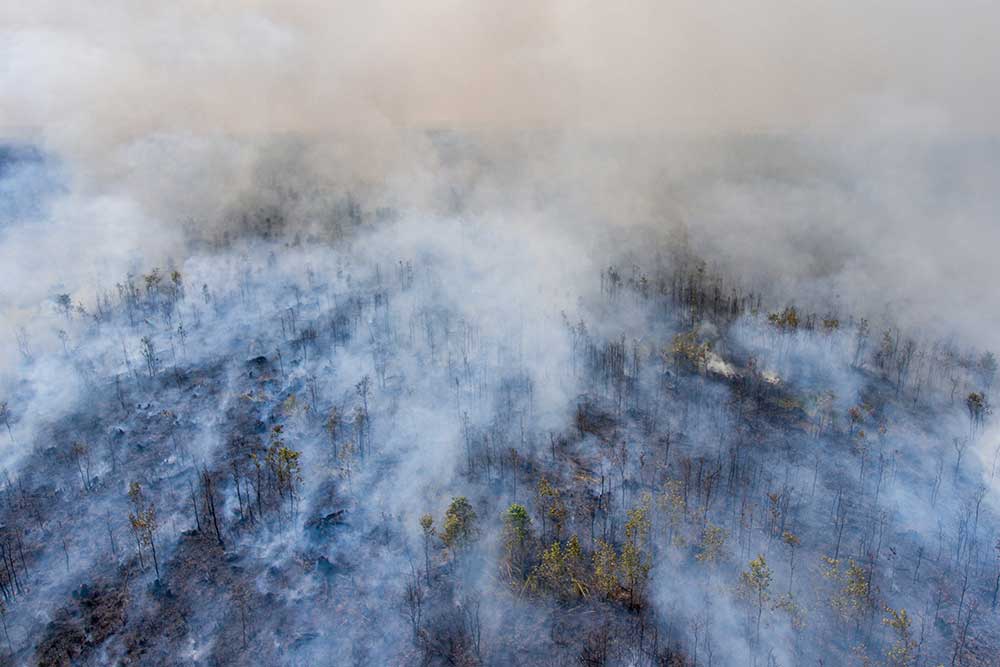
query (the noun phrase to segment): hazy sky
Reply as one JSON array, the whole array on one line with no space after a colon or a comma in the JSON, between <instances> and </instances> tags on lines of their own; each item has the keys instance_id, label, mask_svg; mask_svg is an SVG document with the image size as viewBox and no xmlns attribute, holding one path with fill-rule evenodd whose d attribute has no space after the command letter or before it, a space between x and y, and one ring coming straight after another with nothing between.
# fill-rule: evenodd
<instances>
[{"instance_id":1,"label":"hazy sky","mask_svg":"<svg viewBox=\"0 0 1000 667\"><path fill-rule=\"evenodd\" d=\"M833 287L875 307L888 300L949 320L969 319L959 329L999 327L1000 299L984 288L992 279L1000 152L980 140L996 133L1000 109L1000 5L985 0L846 2L839 0L642 0L614 3L568 0L528 2L325 2L283 1L137 3L123 0L65 2L38 1L0 6L0 137L32 140L65 162L70 192L54 209L44 239L32 230L11 230L0 246L5 281L22 301L64 283L69 290L102 269L105 282L139 251L176 252L177 224L195 219L209 225L268 178L367 191L417 210L457 184L476 195L482 209L514 209L537 188L576 205L558 214L686 224L720 260L760 268L794 285L804 276L831 275ZM725 136L777 131L810 138L807 151L779 151L761 162L723 146L709 156L670 147L633 151L635 138ZM418 129L446 128L476 135L492 163L444 165ZM304 148L294 157L268 149L275 136L296 137ZM511 135L545 129L549 141L509 143ZM39 266L74 267L67 275L39 276Z\"/></svg>"},{"instance_id":2,"label":"hazy sky","mask_svg":"<svg viewBox=\"0 0 1000 667\"><path fill-rule=\"evenodd\" d=\"M966 130L995 130L1000 104L1000 49L994 36L1000 24L1000 7L986 0L886 0L861 4L831 0L638 0L616 3L564 0L472 3L438 0L419 2L214 2L190 0L152 5L123 1L37 2L0 7L0 122L6 128L37 128L61 152L93 150L161 131L220 131L237 133L362 129L370 131L435 124L451 126L581 126L617 130L753 130L765 128L799 128L850 122L867 106L884 103L907 108L913 122L942 121Z\"/></svg>"}]
</instances>

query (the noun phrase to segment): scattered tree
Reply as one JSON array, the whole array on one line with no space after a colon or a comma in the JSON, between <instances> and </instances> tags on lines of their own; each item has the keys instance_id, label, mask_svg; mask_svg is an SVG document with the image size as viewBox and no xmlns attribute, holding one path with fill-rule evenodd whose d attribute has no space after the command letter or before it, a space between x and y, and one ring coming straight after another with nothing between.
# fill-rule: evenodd
<instances>
[{"instance_id":1,"label":"scattered tree","mask_svg":"<svg viewBox=\"0 0 1000 667\"><path fill-rule=\"evenodd\" d=\"M160 576L155 541L155 537L157 529L157 521L155 507L145 499L141 486L138 482L131 482L128 494L133 510L129 514L130 525L136 540L141 563L143 545L151 548L157 580Z\"/></svg>"},{"instance_id":2,"label":"scattered tree","mask_svg":"<svg viewBox=\"0 0 1000 667\"><path fill-rule=\"evenodd\" d=\"M758 643L760 639L760 630L761 618L765 607L770 598L770 586L772 578L772 571L767 564L764 557L761 553L754 559L750 561L748 569L740 573L740 587L744 596L751 600L756 611L755 630L755 638Z\"/></svg>"},{"instance_id":3,"label":"scattered tree","mask_svg":"<svg viewBox=\"0 0 1000 667\"><path fill-rule=\"evenodd\" d=\"M477 516L474 510L465 496L453 498L445 514L442 539L446 546L454 552L461 552L469 546L477 534L477 528L475 524Z\"/></svg>"}]
</instances>

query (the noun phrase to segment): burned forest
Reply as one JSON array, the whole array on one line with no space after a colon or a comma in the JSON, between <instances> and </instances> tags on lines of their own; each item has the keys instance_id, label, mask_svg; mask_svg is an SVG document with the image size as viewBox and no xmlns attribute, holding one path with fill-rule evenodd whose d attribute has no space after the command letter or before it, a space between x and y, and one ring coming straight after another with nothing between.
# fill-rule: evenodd
<instances>
[{"instance_id":1,"label":"burned forest","mask_svg":"<svg viewBox=\"0 0 1000 667\"><path fill-rule=\"evenodd\" d=\"M811 0L812 16L774 2L720 9L681 0L611 9L555 0L533 8L488 3L318 8L299 3L183 3L144 14L126 3L0 10L0 88L0 199L0 664L59 666L135 665L730 666L986 667L1000 665L1000 433L995 414L1000 301L993 290L1000 167L993 98L967 101L999 77L995 50L971 39L998 14L985 5L945 20L929 3L878 3L866 13ZM80 79L62 70L65 58L80 60Z\"/></svg>"}]
</instances>

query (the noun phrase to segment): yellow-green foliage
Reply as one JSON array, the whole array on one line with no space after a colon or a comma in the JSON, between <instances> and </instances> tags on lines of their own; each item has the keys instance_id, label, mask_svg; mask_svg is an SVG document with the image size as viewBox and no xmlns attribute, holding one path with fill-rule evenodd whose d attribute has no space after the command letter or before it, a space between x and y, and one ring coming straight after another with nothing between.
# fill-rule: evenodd
<instances>
[{"instance_id":1,"label":"yellow-green foliage","mask_svg":"<svg viewBox=\"0 0 1000 667\"><path fill-rule=\"evenodd\" d=\"M279 492L282 496L287 493L294 497L296 490L296 484L301 481L301 467L300 463L301 453L285 446L282 435L284 430L280 424L272 428L271 442L266 454L265 461L269 469L274 476Z\"/></svg>"},{"instance_id":2,"label":"yellow-green foliage","mask_svg":"<svg viewBox=\"0 0 1000 667\"><path fill-rule=\"evenodd\" d=\"M682 483L678 480L671 479L666 482L664 491L658 500L658 505L660 510L666 518L667 525L672 538L676 540L679 536L673 535L681 526L686 515L686 505L682 491Z\"/></svg>"},{"instance_id":3,"label":"yellow-green foliage","mask_svg":"<svg viewBox=\"0 0 1000 667\"><path fill-rule=\"evenodd\" d=\"M153 534L157 529L155 509L152 505L146 505L141 486L138 482L131 482L128 495L135 511L129 513L130 525L142 544L147 546L151 543Z\"/></svg>"},{"instance_id":4,"label":"yellow-green foliage","mask_svg":"<svg viewBox=\"0 0 1000 667\"><path fill-rule=\"evenodd\" d=\"M529 587L536 591L547 591L560 597L567 598L577 596L584 597L589 593L587 585L583 579L583 555L577 538L574 534L564 548L557 540L542 552L540 563L535 567L529 580Z\"/></svg>"},{"instance_id":5,"label":"yellow-green foliage","mask_svg":"<svg viewBox=\"0 0 1000 667\"><path fill-rule=\"evenodd\" d=\"M522 544L529 534L531 520L525 507L517 503L510 505L504 516L505 535L507 540L514 544Z\"/></svg>"},{"instance_id":6,"label":"yellow-green foliage","mask_svg":"<svg viewBox=\"0 0 1000 667\"><path fill-rule=\"evenodd\" d=\"M541 561L534 570L533 577L537 585L554 592L559 593L565 584L565 563L560 543L556 541L541 553Z\"/></svg>"},{"instance_id":7,"label":"yellow-green foliage","mask_svg":"<svg viewBox=\"0 0 1000 667\"><path fill-rule=\"evenodd\" d=\"M844 568L840 560L829 558L823 558L827 566L823 571L823 576L836 583L837 587L830 599L830 606L846 621L857 620L863 612L869 593L869 589L864 569L851 558Z\"/></svg>"},{"instance_id":8,"label":"yellow-green foliage","mask_svg":"<svg viewBox=\"0 0 1000 667\"><path fill-rule=\"evenodd\" d=\"M769 589L772 579L772 571L767 564L763 555L758 555L758 557L750 561L748 569L740 573L740 584L738 590L741 597L750 601L756 608L756 636L759 641L760 633L760 623L764 608L770 597Z\"/></svg>"},{"instance_id":9,"label":"yellow-green foliage","mask_svg":"<svg viewBox=\"0 0 1000 667\"><path fill-rule=\"evenodd\" d=\"M702 532L701 539L699 546L699 552L696 556L697 560L706 563L713 563L720 559L724 545L728 537L728 531L709 522Z\"/></svg>"},{"instance_id":10,"label":"yellow-green foliage","mask_svg":"<svg viewBox=\"0 0 1000 667\"><path fill-rule=\"evenodd\" d=\"M586 597L589 592L587 585L585 581L584 562L582 550L576 535L573 535L567 543L564 553L564 562L566 563L567 571L571 579L574 593L582 597Z\"/></svg>"},{"instance_id":11,"label":"yellow-green foliage","mask_svg":"<svg viewBox=\"0 0 1000 667\"><path fill-rule=\"evenodd\" d=\"M794 331L798 329L800 322L796 307L790 306L780 313L770 313L768 316L768 321L777 328L782 331Z\"/></svg>"},{"instance_id":12,"label":"yellow-green foliage","mask_svg":"<svg viewBox=\"0 0 1000 667\"><path fill-rule=\"evenodd\" d=\"M917 644L913 639L911 631L911 619L905 609L895 610L887 606L884 611L889 615L882 620L883 624L891 628L895 635L895 641L887 653L887 664L893 667L908 667L914 663Z\"/></svg>"},{"instance_id":13,"label":"yellow-green foliage","mask_svg":"<svg viewBox=\"0 0 1000 667\"><path fill-rule=\"evenodd\" d=\"M516 503L511 505L504 514L503 543L507 555L506 562L510 577L520 579L523 575L524 563L527 553L527 549L531 531L531 522L529 514L524 506Z\"/></svg>"},{"instance_id":14,"label":"yellow-green foliage","mask_svg":"<svg viewBox=\"0 0 1000 667\"><path fill-rule=\"evenodd\" d=\"M538 499L546 520L552 525L553 531L558 540L561 532L562 525L565 519L567 512L565 505L561 499L559 489L550 484L546 478L542 477L538 484Z\"/></svg>"},{"instance_id":15,"label":"yellow-green foliage","mask_svg":"<svg viewBox=\"0 0 1000 667\"><path fill-rule=\"evenodd\" d=\"M685 361L695 367L700 369L707 361L708 355L712 347L710 342L699 343L697 339L697 335L695 331L683 333L675 335L671 344L670 352L675 361Z\"/></svg>"},{"instance_id":16,"label":"yellow-green foliage","mask_svg":"<svg viewBox=\"0 0 1000 667\"><path fill-rule=\"evenodd\" d=\"M476 514L466 497L455 497L446 511L442 539L446 546L456 551L467 546L475 536L476 530L475 524Z\"/></svg>"},{"instance_id":17,"label":"yellow-green foliage","mask_svg":"<svg viewBox=\"0 0 1000 667\"><path fill-rule=\"evenodd\" d=\"M625 541L623 545L620 560L623 577L629 592L631 603L638 603L646 583L651 565L651 560L647 546L650 523L648 517L648 498L645 498L643 504L629 511L625 529Z\"/></svg>"},{"instance_id":18,"label":"yellow-green foliage","mask_svg":"<svg viewBox=\"0 0 1000 667\"><path fill-rule=\"evenodd\" d=\"M763 555L758 555L758 557L750 561L748 569L740 573L740 589L744 596L757 598L761 603L769 600L769 589L773 574Z\"/></svg>"},{"instance_id":19,"label":"yellow-green foliage","mask_svg":"<svg viewBox=\"0 0 1000 667\"><path fill-rule=\"evenodd\" d=\"M793 549L797 548L800 544L800 539L793 533L789 531L785 531L782 535L782 540L789 548Z\"/></svg>"},{"instance_id":20,"label":"yellow-green foliage","mask_svg":"<svg viewBox=\"0 0 1000 667\"><path fill-rule=\"evenodd\" d=\"M618 590L617 567L617 555L613 546L602 540L598 540L593 557L593 578L595 589L608 598L613 598Z\"/></svg>"},{"instance_id":21,"label":"yellow-green foliage","mask_svg":"<svg viewBox=\"0 0 1000 667\"><path fill-rule=\"evenodd\" d=\"M799 631L805 627L806 621L805 609L800 605L796 601L791 595L786 594L780 596L774 601L773 608L774 610L783 612L788 615L789 622L792 628Z\"/></svg>"}]
</instances>

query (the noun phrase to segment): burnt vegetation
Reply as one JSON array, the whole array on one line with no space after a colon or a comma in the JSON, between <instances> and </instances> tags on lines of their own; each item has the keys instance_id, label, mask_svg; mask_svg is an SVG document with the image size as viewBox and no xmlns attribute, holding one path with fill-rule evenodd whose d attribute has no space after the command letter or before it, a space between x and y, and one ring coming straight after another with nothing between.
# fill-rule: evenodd
<instances>
[{"instance_id":1,"label":"burnt vegetation","mask_svg":"<svg viewBox=\"0 0 1000 667\"><path fill-rule=\"evenodd\" d=\"M10 387L1 411L4 433L22 454L4 477L0 509L0 585L4 659L17 664L82 664L761 665L994 665L999 654L1000 532L994 486L1000 452L987 441L996 364L994 356L841 311L814 312L749 291L675 248L662 248L665 259L621 262L595 271L564 308L547 302L500 322L456 297L462 276L430 255L370 259L347 248L312 251L294 242L237 252L208 249L203 261L127 276L89 304L61 293L51 305L58 345L24 339L22 365L34 380ZM41 378L74 386L80 396L37 419ZM254 223L267 242L281 233L276 213ZM364 212L350 199L341 217L357 226Z\"/></svg>"}]
</instances>

